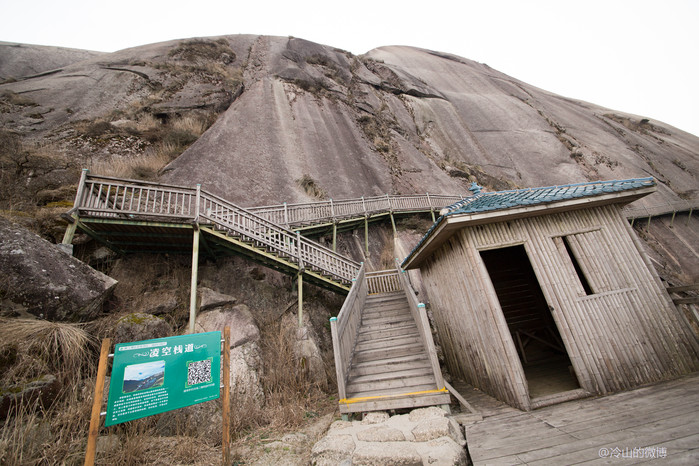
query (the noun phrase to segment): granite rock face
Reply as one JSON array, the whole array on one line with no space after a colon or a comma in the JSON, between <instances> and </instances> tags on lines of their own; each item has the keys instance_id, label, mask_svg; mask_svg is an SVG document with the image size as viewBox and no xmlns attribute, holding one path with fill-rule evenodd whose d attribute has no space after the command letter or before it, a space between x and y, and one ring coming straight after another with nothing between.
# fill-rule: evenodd
<instances>
[{"instance_id":1,"label":"granite rock face","mask_svg":"<svg viewBox=\"0 0 699 466\"><path fill-rule=\"evenodd\" d=\"M408 414L390 416L384 412L367 413L363 421L336 421L330 427L325 437L316 443L312 450L312 463L318 465L342 464L391 465L421 465L425 464L446 465L469 465L465 439L460 427L455 420L447 416L447 412L435 407L415 409Z\"/></svg>"},{"instance_id":2,"label":"granite rock face","mask_svg":"<svg viewBox=\"0 0 699 466\"><path fill-rule=\"evenodd\" d=\"M4 84L0 124L32 140L70 138L77 122L103 120L118 126L130 107L139 107L162 119L191 110L213 112L219 118L199 139L165 169L162 180L190 186L201 182L203 188L243 206L306 201L321 193L336 199L392 193L432 193L465 194L473 179L489 189L542 186L594 180L653 176L659 180L659 192L649 203L697 199L699 138L646 116L632 115L549 93L472 60L445 53L403 46L379 47L361 56L298 38L251 35L231 35L218 37L161 42L105 54L57 50L53 72L26 77L30 70L47 71L36 63L45 59L50 49L17 44L0 46L0 76L23 75L25 79ZM320 190L312 194L296 181L307 175ZM14 103L12 96L31 96L31 107ZM22 59L29 63L24 71L15 71Z\"/></svg>"},{"instance_id":3,"label":"granite rock face","mask_svg":"<svg viewBox=\"0 0 699 466\"><path fill-rule=\"evenodd\" d=\"M33 233L0 217L0 299L5 300L33 315L49 320L68 321L81 321L90 320L100 313L102 304L109 296L117 282L67 254L56 246Z\"/></svg>"}]
</instances>

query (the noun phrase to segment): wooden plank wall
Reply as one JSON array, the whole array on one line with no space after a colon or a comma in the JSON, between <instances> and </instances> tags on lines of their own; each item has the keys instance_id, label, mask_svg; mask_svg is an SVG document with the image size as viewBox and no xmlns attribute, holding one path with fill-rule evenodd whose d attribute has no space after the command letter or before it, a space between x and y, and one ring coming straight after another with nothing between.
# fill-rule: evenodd
<instances>
[{"instance_id":1,"label":"wooden plank wall","mask_svg":"<svg viewBox=\"0 0 699 466\"><path fill-rule=\"evenodd\" d=\"M699 370L699 345L685 318L672 303L650 263L638 252L642 247L615 205L581 210L465 228L450 238L422 267L422 275L431 298L436 325L450 370L475 386L512 405L524 409L529 409L528 391L521 365L479 250L524 244L582 387L593 393L604 394ZM593 294L587 296L560 240L561 235L568 236L571 246L593 289Z\"/></svg>"}]
</instances>

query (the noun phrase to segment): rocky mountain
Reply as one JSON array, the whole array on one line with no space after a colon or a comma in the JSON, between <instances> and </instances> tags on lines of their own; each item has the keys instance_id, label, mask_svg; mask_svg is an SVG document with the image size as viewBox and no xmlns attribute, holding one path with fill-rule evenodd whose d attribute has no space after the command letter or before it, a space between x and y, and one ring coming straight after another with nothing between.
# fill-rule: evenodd
<instances>
[{"instance_id":1,"label":"rocky mountain","mask_svg":"<svg viewBox=\"0 0 699 466\"><path fill-rule=\"evenodd\" d=\"M200 182L210 190L243 205L304 201L317 196L341 198L388 193L464 193L471 179L492 189L560 184L590 180L653 176L661 182L659 192L646 202L653 204L699 198L699 138L663 123L546 92L476 62L449 54L407 47L380 47L360 56L297 38L241 35L167 42L90 56L62 51L60 67L36 75L37 66L26 66L24 74L18 73L19 54L39 58L33 47L0 44L0 60L0 76L13 76L2 85L2 125L36 141L50 141L71 158L91 161L108 156L143 157L151 141L148 132L118 131L147 114L166 124L173 118L195 112L217 120L197 140L160 172L160 180L189 185ZM92 137L80 132L79 123L92 122ZM108 123L101 135L94 122ZM311 180L314 190L300 182Z\"/></svg>"},{"instance_id":2,"label":"rocky mountain","mask_svg":"<svg viewBox=\"0 0 699 466\"><path fill-rule=\"evenodd\" d=\"M637 203L667 212L679 202L685 210L699 203L699 138L664 123L547 92L468 59L444 53L408 47L380 47L361 56L298 38L246 35L168 41L105 54L0 42L0 123L0 208L14 210L43 206L70 206L80 168L86 167L99 174L149 179L190 186L195 184L246 207L318 199L418 193L466 194L472 180L491 190L652 176L660 182L658 192ZM699 273L699 257L690 245L695 241L689 219L685 225L664 226L647 237L658 263L689 279ZM58 242L64 225L58 223L49 230L39 214L43 236Z\"/></svg>"}]
</instances>

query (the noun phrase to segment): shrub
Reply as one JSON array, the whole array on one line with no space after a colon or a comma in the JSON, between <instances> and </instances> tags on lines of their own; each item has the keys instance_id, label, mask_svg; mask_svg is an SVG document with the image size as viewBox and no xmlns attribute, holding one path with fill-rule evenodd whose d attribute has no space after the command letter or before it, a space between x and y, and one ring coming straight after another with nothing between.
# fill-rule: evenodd
<instances>
[{"instance_id":1,"label":"shrub","mask_svg":"<svg viewBox=\"0 0 699 466\"><path fill-rule=\"evenodd\" d=\"M296 182L299 186L303 188L307 195L314 198L321 199L325 199L327 194L325 190L317 184L315 180L308 174L304 174L301 178L297 179Z\"/></svg>"}]
</instances>

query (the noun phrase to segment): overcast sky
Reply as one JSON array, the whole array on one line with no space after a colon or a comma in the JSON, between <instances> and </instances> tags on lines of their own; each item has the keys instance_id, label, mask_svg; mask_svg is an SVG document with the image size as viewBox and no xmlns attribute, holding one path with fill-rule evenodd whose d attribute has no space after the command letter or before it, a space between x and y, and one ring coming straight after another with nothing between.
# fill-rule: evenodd
<instances>
[{"instance_id":1,"label":"overcast sky","mask_svg":"<svg viewBox=\"0 0 699 466\"><path fill-rule=\"evenodd\" d=\"M445 1L441 0L403 1L365 0L200 0L196 1L122 0L107 2L102 0L0 0L0 40L4 41L78 48L110 52L125 48L173 39L240 33L293 36L348 50L358 55L384 45L408 45L451 53L484 63L513 77L549 91L664 122L699 136L699 51L699 0L587 0L583 1L515 0Z\"/></svg>"}]
</instances>

